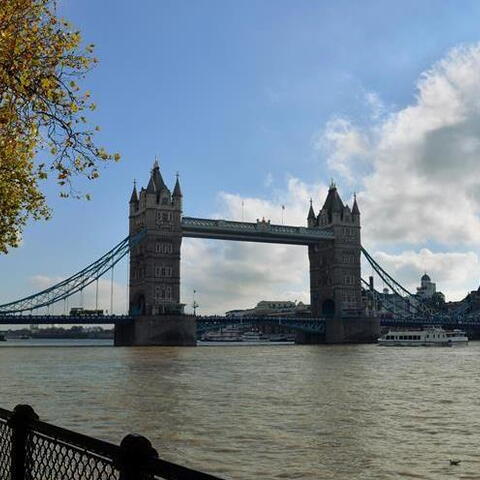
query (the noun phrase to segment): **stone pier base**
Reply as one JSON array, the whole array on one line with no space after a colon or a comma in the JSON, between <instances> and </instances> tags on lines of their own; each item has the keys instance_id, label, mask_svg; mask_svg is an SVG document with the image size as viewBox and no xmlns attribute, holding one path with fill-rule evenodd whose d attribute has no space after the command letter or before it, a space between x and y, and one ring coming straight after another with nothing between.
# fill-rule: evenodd
<instances>
[{"instance_id":1,"label":"stone pier base","mask_svg":"<svg viewBox=\"0 0 480 480\"><path fill-rule=\"evenodd\" d=\"M300 344L350 344L375 343L380 335L380 327L378 319L367 317L359 318L332 318L327 320L326 325L325 334L321 334L302 332L297 332L295 343Z\"/></svg>"},{"instance_id":2,"label":"stone pier base","mask_svg":"<svg viewBox=\"0 0 480 480\"><path fill-rule=\"evenodd\" d=\"M363 317L359 318L335 318L327 319L326 324L325 343L331 344L354 343L375 343L379 337L380 329L379 319L371 317Z\"/></svg>"},{"instance_id":3,"label":"stone pier base","mask_svg":"<svg viewBox=\"0 0 480 480\"><path fill-rule=\"evenodd\" d=\"M301 345L321 344L325 343L325 335L300 331L297 331L295 337L295 343Z\"/></svg>"},{"instance_id":4,"label":"stone pier base","mask_svg":"<svg viewBox=\"0 0 480 480\"><path fill-rule=\"evenodd\" d=\"M196 321L195 317L186 315L158 315L156 316L138 316L129 324L123 324L115 325L114 342L114 346L196 346Z\"/></svg>"}]
</instances>

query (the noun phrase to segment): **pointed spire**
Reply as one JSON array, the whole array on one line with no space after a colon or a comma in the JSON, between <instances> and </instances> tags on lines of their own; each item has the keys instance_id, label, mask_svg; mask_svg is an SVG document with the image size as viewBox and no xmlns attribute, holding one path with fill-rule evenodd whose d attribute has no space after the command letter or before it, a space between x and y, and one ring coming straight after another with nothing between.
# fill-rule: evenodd
<instances>
[{"instance_id":1,"label":"pointed spire","mask_svg":"<svg viewBox=\"0 0 480 480\"><path fill-rule=\"evenodd\" d=\"M312 200L310 197L310 206L307 219L309 220L314 219L315 219L315 214L313 209Z\"/></svg>"},{"instance_id":2,"label":"pointed spire","mask_svg":"<svg viewBox=\"0 0 480 480\"><path fill-rule=\"evenodd\" d=\"M356 197L356 193L354 193L354 201L352 209L352 214L355 215L360 215L360 212L358 206Z\"/></svg>"},{"instance_id":3,"label":"pointed spire","mask_svg":"<svg viewBox=\"0 0 480 480\"><path fill-rule=\"evenodd\" d=\"M149 182L146 190L148 194L149 193L159 193L164 189L168 190L165 184L161 175L159 166L156 156L154 161Z\"/></svg>"},{"instance_id":4,"label":"pointed spire","mask_svg":"<svg viewBox=\"0 0 480 480\"><path fill-rule=\"evenodd\" d=\"M134 184L132 194L131 193L130 203L137 203L138 201L138 196L136 186L136 182L134 179Z\"/></svg>"},{"instance_id":5,"label":"pointed spire","mask_svg":"<svg viewBox=\"0 0 480 480\"><path fill-rule=\"evenodd\" d=\"M343 203L337 191L336 186L332 179L330 186L328 194L322 209L326 211L330 216L334 212L341 213L344 207Z\"/></svg>"},{"instance_id":6,"label":"pointed spire","mask_svg":"<svg viewBox=\"0 0 480 480\"><path fill-rule=\"evenodd\" d=\"M159 192L165 189L167 189L168 190L164 182L160 172L159 164L157 160L157 158L156 157L153 166L152 173L151 177L153 178L155 188L157 192Z\"/></svg>"},{"instance_id":7,"label":"pointed spire","mask_svg":"<svg viewBox=\"0 0 480 480\"><path fill-rule=\"evenodd\" d=\"M156 188L154 180L153 171L152 172L149 182L147 186L146 192L149 193L156 193Z\"/></svg>"},{"instance_id":8,"label":"pointed spire","mask_svg":"<svg viewBox=\"0 0 480 480\"><path fill-rule=\"evenodd\" d=\"M175 186L173 192L173 197L182 197L182 194L179 181L179 174L177 171L176 176L176 181Z\"/></svg>"}]
</instances>

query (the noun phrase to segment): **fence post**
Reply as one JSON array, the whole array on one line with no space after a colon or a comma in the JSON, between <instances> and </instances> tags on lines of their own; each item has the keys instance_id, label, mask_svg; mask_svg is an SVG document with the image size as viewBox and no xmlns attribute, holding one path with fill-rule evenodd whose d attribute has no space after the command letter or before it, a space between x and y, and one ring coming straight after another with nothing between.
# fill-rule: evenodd
<instances>
[{"instance_id":1,"label":"fence post","mask_svg":"<svg viewBox=\"0 0 480 480\"><path fill-rule=\"evenodd\" d=\"M38 416L30 405L19 405L15 407L12 415L8 422L13 431L12 432L11 455L10 476L11 480L25 480L26 466L26 441L30 422L34 420L38 420Z\"/></svg>"},{"instance_id":2,"label":"fence post","mask_svg":"<svg viewBox=\"0 0 480 480\"><path fill-rule=\"evenodd\" d=\"M145 467L149 460L158 458L158 452L153 448L151 443L147 438L137 434L129 434L123 438L120 444L120 456L118 460L118 467L120 471L120 476L119 480L140 480L153 479L153 475L148 472Z\"/></svg>"}]
</instances>

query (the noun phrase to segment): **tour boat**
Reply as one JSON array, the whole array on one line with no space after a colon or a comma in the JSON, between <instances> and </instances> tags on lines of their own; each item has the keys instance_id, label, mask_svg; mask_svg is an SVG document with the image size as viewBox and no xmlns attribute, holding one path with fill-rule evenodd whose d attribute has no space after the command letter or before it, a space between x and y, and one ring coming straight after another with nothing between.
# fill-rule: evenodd
<instances>
[{"instance_id":1,"label":"tour boat","mask_svg":"<svg viewBox=\"0 0 480 480\"><path fill-rule=\"evenodd\" d=\"M227 327L214 332L209 332L204 334L201 339L202 341L211 342L242 342L242 336L241 331L233 327Z\"/></svg>"},{"instance_id":2,"label":"tour boat","mask_svg":"<svg viewBox=\"0 0 480 480\"><path fill-rule=\"evenodd\" d=\"M244 332L242 336L242 340L245 342L258 342L263 341L266 339L261 333L253 331L246 331L248 332Z\"/></svg>"},{"instance_id":3,"label":"tour boat","mask_svg":"<svg viewBox=\"0 0 480 480\"><path fill-rule=\"evenodd\" d=\"M378 339L378 344L384 346L442 346L465 345L468 343L468 338L464 331L457 329L450 331L445 330L440 327L426 327L423 329L390 331Z\"/></svg>"}]
</instances>

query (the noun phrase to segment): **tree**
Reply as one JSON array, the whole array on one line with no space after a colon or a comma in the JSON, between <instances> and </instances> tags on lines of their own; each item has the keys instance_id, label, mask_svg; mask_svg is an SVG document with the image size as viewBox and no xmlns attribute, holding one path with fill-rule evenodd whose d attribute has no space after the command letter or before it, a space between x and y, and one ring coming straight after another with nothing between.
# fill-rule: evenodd
<instances>
[{"instance_id":1,"label":"tree","mask_svg":"<svg viewBox=\"0 0 480 480\"><path fill-rule=\"evenodd\" d=\"M98 178L100 163L120 159L119 154L110 154L94 143L94 134L98 127L92 127L87 121L86 112L95 110L89 91L81 91L78 83L98 60L93 56L94 44L83 46L80 33L67 21L56 17L56 0L0 0L0 252L6 253L9 248L18 246L24 226L29 219L49 219L51 212L39 187L40 181L52 176L59 185L61 196L88 197L74 190L72 180L75 176L83 175L90 179Z\"/></svg>"}]
</instances>

